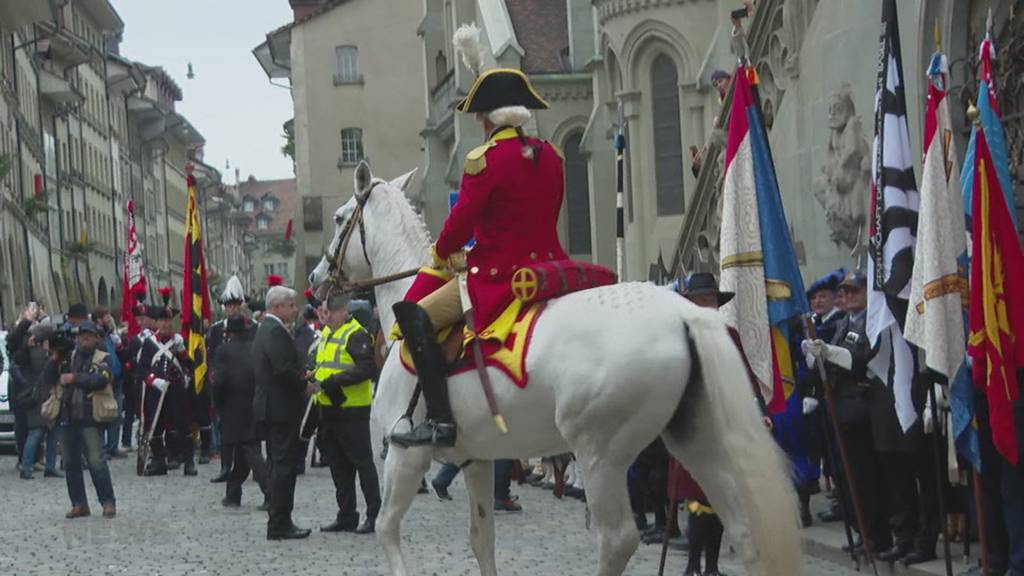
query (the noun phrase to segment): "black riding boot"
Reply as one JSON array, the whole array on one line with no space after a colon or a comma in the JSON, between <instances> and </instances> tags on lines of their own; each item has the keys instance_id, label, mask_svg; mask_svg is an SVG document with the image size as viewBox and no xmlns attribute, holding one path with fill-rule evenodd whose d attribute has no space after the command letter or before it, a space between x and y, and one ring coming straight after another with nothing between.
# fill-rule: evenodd
<instances>
[{"instance_id":1,"label":"black riding boot","mask_svg":"<svg viewBox=\"0 0 1024 576\"><path fill-rule=\"evenodd\" d=\"M197 471L194 456L194 437L190 434L183 434L178 436L180 443L179 447L180 455L183 466L183 472L185 476L197 476Z\"/></svg>"},{"instance_id":2,"label":"black riding boot","mask_svg":"<svg viewBox=\"0 0 1024 576\"><path fill-rule=\"evenodd\" d=\"M397 322L408 347L409 352L418 375L427 409L427 419L408 433L391 435L390 440L395 444L405 447L427 445L446 447L454 446L456 438L456 427L451 410L446 374L447 370L442 350L436 339L435 331L427 314L418 304L407 302L398 302L393 307Z\"/></svg>"},{"instance_id":3,"label":"black riding boot","mask_svg":"<svg viewBox=\"0 0 1024 576\"><path fill-rule=\"evenodd\" d=\"M143 476L159 476L167 474L166 455L164 444L164 439L161 437L153 437L150 442L150 459L145 468Z\"/></svg>"}]
</instances>

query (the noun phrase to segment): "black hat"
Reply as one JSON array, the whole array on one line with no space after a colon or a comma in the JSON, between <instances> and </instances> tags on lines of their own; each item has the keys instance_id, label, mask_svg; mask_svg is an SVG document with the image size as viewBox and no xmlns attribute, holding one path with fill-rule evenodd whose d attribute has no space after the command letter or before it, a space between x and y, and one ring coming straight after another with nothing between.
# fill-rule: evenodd
<instances>
[{"instance_id":1,"label":"black hat","mask_svg":"<svg viewBox=\"0 0 1024 576\"><path fill-rule=\"evenodd\" d=\"M724 292L719 290L718 282L713 274L705 272L698 272L690 275L685 284L683 295L687 297L711 294L716 294L718 297L718 305L721 306L731 301L736 294L732 292Z\"/></svg>"},{"instance_id":2,"label":"black hat","mask_svg":"<svg viewBox=\"0 0 1024 576\"><path fill-rule=\"evenodd\" d=\"M718 80L727 79L732 76L726 71L721 69L716 69L711 75L711 81L714 82Z\"/></svg>"},{"instance_id":3,"label":"black hat","mask_svg":"<svg viewBox=\"0 0 1024 576\"><path fill-rule=\"evenodd\" d=\"M549 105L534 89L528 77L520 70L509 68L495 68L482 73L476 80L465 99L458 103L455 110L466 113L483 113L490 112L499 108L513 106L522 106L528 109L548 109Z\"/></svg>"},{"instance_id":4,"label":"black hat","mask_svg":"<svg viewBox=\"0 0 1024 576\"><path fill-rule=\"evenodd\" d=\"M70 306L67 314L68 318L89 318L88 309L84 303L75 303Z\"/></svg>"},{"instance_id":5,"label":"black hat","mask_svg":"<svg viewBox=\"0 0 1024 576\"><path fill-rule=\"evenodd\" d=\"M235 333L244 332L248 327L246 320L242 315L232 315L227 320L225 326L225 332L230 333Z\"/></svg>"},{"instance_id":6,"label":"black hat","mask_svg":"<svg viewBox=\"0 0 1024 576\"><path fill-rule=\"evenodd\" d=\"M176 311L168 307L152 305L146 306L145 315L149 318L158 320L159 319L168 319L172 318L176 315Z\"/></svg>"}]
</instances>

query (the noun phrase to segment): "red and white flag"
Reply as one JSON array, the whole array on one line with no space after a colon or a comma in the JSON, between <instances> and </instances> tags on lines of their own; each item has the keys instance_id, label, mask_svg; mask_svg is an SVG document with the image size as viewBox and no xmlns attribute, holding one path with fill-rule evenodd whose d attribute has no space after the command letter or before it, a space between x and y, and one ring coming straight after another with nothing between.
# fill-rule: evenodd
<instances>
[{"instance_id":1,"label":"red and white flag","mask_svg":"<svg viewBox=\"0 0 1024 576\"><path fill-rule=\"evenodd\" d=\"M124 259L122 294L121 320L128 325L129 338L135 336L140 330L135 314L137 304L143 299L146 292L146 280L142 252L142 246L138 240L134 215L134 204L132 200L128 200L127 207L127 228Z\"/></svg>"}]
</instances>

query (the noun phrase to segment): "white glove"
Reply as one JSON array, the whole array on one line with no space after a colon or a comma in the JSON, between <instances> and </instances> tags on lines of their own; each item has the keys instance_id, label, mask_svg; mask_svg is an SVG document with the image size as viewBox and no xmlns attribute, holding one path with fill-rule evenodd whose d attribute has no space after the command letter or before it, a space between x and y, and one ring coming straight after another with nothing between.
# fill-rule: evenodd
<instances>
[{"instance_id":1,"label":"white glove","mask_svg":"<svg viewBox=\"0 0 1024 576\"><path fill-rule=\"evenodd\" d=\"M154 378L153 382L153 386L157 389L162 393L166 392L168 388L170 383L166 379L158 378Z\"/></svg>"},{"instance_id":2,"label":"white glove","mask_svg":"<svg viewBox=\"0 0 1024 576\"><path fill-rule=\"evenodd\" d=\"M812 397L805 397L802 402L802 411L804 415L808 415L814 412L818 408L819 404L818 400Z\"/></svg>"},{"instance_id":3,"label":"white glove","mask_svg":"<svg viewBox=\"0 0 1024 576\"><path fill-rule=\"evenodd\" d=\"M824 353L824 359L825 361L842 368L848 370L852 369L852 354L848 349L838 346L827 344L826 343Z\"/></svg>"},{"instance_id":4,"label":"white glove","mask_svg":"<svg viewBox=\"0 0 1024 576\"><path fill-rule=\"evenodd\" d=\"M823 353L825 343L819 339L810 340L806 339L801 342L801 348L806 360L808 366L813 366L816 364L817 360Z\"/></svg>"},{"instance_id":5,"label":"white glove","mask_svg":"<svg viewBox=\"0 0 1024 576\"><path fill-rule=\"evenodd\" d=\"M936 400L937 406L940 411L950 408L949 407L948 399L945 392L945 388L941 385L936 383L934 386L934 392Z\"/></svg>"}]
</instances>

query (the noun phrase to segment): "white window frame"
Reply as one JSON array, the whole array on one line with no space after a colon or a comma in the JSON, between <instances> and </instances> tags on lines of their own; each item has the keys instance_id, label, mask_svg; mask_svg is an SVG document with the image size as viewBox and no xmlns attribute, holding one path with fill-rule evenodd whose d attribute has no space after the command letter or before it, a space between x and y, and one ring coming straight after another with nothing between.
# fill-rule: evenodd
<instances>
[{"instance_id":1,"label":"white window frame","mask_svg":"<svg viewBox=\"0 0 1024 576\"><path fill-rule=\"evenodd\" d=\"M358 47L354 45L341 45L335 47L335 63L336 67L333 79L335 86L357 84L361 84L363 81L359 66Z\"/></svg>"},{"instance_id":2,"label":"white window frame","mask_svg":"<svg viewBox=\"0 0 1024 576\"><path fill-rule=\"evenodd\" d=\"M362 140L362 129L353 127L342 129L340 134L341 142L341 153L340 164L347 166L357 164L365 158L365 153Z\"/></svg>"}]
</instances>

